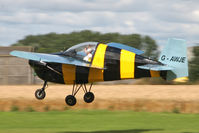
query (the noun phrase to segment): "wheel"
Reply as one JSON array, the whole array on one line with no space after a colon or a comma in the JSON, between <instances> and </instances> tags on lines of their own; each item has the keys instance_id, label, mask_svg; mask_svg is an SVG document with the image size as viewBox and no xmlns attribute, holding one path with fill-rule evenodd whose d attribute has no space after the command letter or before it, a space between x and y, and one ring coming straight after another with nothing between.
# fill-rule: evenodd
<instances>
[{"instance_id":1,"label":"wheel","mask_svg":"<svg viewBox=\"0 0 199 133\"><path fill-rule=\"evenodd\" d=\"M72 95L68 95L65 99L66 104L70 106L74 106L76 103L76 98Z\"/></svg>"},{"instance_id":2,"label":"wheel","mask_svg":"<svg viewBox=\"0 0 199 133\"><path fill-rule=\"evenodd\" d=\"M84 97L84 101L87 103L89 103L93 102L94 98L94 94L92 92L89 92L85 93Z\"/></svg>"},{"instance_id":3,"label":"wheel","mask_svg":"<svg viewBox=\"0 0 199 133\"><path fill-rule=\"evenodd\" d=\"M35 92L35 97L39 100L40 100L44 99L46 95L45 91L41 89L37 89Z\"/></svg>"}]
</instances>

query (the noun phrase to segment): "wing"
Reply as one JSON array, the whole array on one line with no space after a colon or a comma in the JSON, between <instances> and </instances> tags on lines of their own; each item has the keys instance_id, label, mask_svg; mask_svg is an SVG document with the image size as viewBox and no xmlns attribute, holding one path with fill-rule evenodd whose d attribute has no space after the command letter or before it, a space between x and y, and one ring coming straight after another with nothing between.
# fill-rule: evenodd
<instances>
[{"instance_id":1,"label":"wing","mask_svg":"<svg viewBox=\"0 0 199 133\"><path fill-rule=\"evenodd\" d=\"M138 55L140 55L144 53L144 52L133 47L128 46L123 44L111 42L112 43L108 43L107 45L113 47L126 50L134 53Z\"/></svg>"},{"instance_id":2,"label":"wing","mask_svg":"<svg viewBox=\"0 0 199 133\"><path fill-rule=\"evenodd\" d=\"M147 70L160 71L172 70L175 68L168 66L164 65L150 64L145 64L147 65L138 66L138 68Z\"/></svg>"},{"instance_id":3,"label":"wing","mask_svg":"<svg viewBox=\"0 0 199 133\"><path fill-rule=\"evenodd\" d=\"M68 56L57 55L53 54L36 53L31 52L17 51L13 51L9 53L11 54L9 55L11 55L22 58L30 60L38 61L47 62L58 63L67 64L86 67L91 67L91 63L89 63L82 61L76 59ZM103 69L105 68L94 67L99 69Z\"/></svg>"}]
</instances>

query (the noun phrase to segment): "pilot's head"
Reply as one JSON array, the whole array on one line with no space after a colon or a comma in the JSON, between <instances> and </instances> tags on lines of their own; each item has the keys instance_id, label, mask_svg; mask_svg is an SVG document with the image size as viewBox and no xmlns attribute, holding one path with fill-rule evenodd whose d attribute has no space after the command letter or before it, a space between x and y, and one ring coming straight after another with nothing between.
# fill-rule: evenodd
<instances>
[{"instance_id":1,"label":"pilot's head","mask_svg":"<svg viewBox=\"0 0 199 133\"><path fill-rule=\"evenodd\" d=\"M93 52L92 51L92 49L90 47L85 50L89 53Z\"/></svg>"},{"instance_id":2,"label":"pilot's head","mask_svg":"<svg viewBox=\"0 0 199 133\"><path fill-rule=\"evenodd\" d=\"M90 45L88 45L85 49L86 54L88 54L92 52L93 51Z\"/></svg>"}]
</instances>

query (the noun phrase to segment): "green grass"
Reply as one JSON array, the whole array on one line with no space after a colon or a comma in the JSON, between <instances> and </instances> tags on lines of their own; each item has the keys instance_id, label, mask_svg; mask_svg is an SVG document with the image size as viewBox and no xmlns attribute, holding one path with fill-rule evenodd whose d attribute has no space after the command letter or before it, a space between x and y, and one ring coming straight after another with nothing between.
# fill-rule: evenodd
<instances>
[{"instance_id":1,"label":"green grass","mask_svg":"<svg viewBox=\"0 0 199 133\"><path fill-rule=\"evenodd\" d=\"M0 133L72 133L89 133L87 132L96 133L199 133L199 114L185 114L163 113L152 113L144 112L122 111L111 111L95 110L91 111L83 110L79 111L70 110L62 112L55 111L45 112L0 112Z\"/></svg>"}]
</instances>

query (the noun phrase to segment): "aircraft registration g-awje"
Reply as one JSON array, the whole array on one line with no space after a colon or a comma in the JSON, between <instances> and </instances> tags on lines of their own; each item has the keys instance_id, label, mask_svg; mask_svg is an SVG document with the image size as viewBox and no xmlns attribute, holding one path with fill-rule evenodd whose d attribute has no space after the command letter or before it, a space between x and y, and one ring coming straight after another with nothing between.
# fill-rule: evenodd
<instances>
[{"instance_id":1,"label":"aircraft registration g-awje","mask_svg":"<svg viewBox=\"0 0 199 133\"><path fill-rule=\"evenodd\" d=\"M76 105L76 100L75 96L81 88L85 91L84 100L85 102L90 103L94 100L94 95L91 91L92 84L95 82L108 81L128 79L135 79L145 77L161 77L166 80L172 80L181 77L187 77L188 73L187 48L185 40L179 39L169 38L167 44L161 53L158 61L153 60L149 58L142 56L144 52L135 48L121 44L117 43L109 43L105 44L96 42L87 42L76 45L70 48L63 52L53 53L52 54L36 53L20 51L12 51L10 54L21 58L28 59L30 65L41 79L44 80L44 86L40 89L36 90L35 95L37 99L44 99L46 95L45 89L47 82L51 82L63 84L73 84L72 94L65 97L65 103L71 106ZM88 89L86 85L88 83L92 83Z\"/></svg>"}]
</instances>

